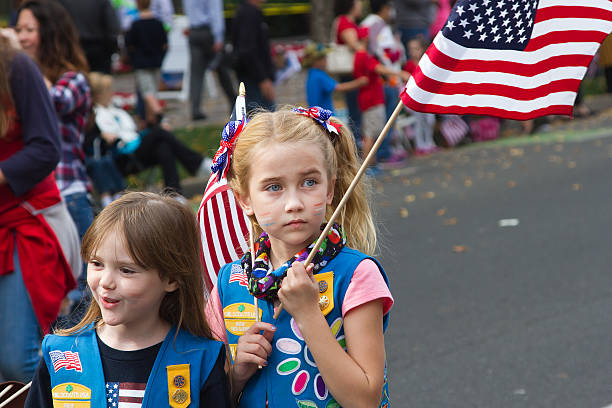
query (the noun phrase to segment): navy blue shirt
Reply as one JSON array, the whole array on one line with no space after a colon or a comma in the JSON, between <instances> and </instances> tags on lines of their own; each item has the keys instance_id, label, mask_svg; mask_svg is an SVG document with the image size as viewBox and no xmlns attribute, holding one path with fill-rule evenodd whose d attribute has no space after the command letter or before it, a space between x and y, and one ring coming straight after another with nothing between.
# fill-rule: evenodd
<instances>
[{"instance_id":1,"label":"navy blue shirt","mask_svg":"<svg viewBox=\"0 0 612 408\"><path fill-rule=\"evenodd\" d=\"M155 18L147 18L137 20L133 23L129 31L126 33L125 40L131 64L136 69L160 68L167 49L167 34L161 21Z\"/></svg>"},{"instance_id":2,"label":"navy blue shirt","mask_svg":"<svg viewBox=\"0 0 612 408\"><path fill-rule=\"evenodd\" d=\"M41 73L35 63L23 53L17 53L9 64L9 78L14 107L21 124L24 148L5 160L0 161L0 167L13 193L18 196L25 194L54 170L59 162L61 145L56 114Z\"/></svg>"}]
</instances>

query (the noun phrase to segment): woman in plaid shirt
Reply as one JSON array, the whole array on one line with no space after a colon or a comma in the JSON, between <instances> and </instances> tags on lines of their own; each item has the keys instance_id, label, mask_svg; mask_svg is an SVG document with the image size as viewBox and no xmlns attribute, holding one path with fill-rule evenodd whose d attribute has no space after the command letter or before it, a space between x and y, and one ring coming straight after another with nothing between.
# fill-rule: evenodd
<instances>
[{"instance_id":1,"label":"woman in plaid shirt","mask_svg":"<svg viewBox=\"0 0 612 408\"><path fill-rule=\"evenodd\" d=\"M66 202L70 213L76 225L81 239L93 219L93 214L88 195L92 188L91 182L86 173L85 160L83 149L84 133L91 107L90 89L87 78L88 65L83 52L78 43L78 34L69 14L59 3L41 0L28 0L23 3L18 13L17 32L20 44L24 51L37 62L44 76L58 117L61 137L61 157L55 172L56 181L62 197ZM82 272L77 291L69 295L74 300L79 300L85 287L86 272Z\"/></svg>"}]
</instances>

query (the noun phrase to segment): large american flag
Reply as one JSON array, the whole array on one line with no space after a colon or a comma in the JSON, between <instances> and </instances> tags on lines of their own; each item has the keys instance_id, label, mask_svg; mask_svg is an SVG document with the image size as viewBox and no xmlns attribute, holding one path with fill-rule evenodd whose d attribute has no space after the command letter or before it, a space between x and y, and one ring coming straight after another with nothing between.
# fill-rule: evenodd
<instances>
[{"instance_id":1,"label":"large american flag","mask_svg":"<svg viewBox=\"0 0 612 408\"><path fill-rule=\"evenodd\" d=\"M250 225L250 221L237 202L233 193L228 184L226 179L218 180L216 174L212 174L206 187L198 213L198 217L202 246L202 260L205 272L204 281L209 292L216 282L218 272L223 265L241 258L248 249L248 237Z\"/></svg>"},{"instance_id":2,"label":"large american flag","mask_svg":"<svg viewBox=\"0 0 612 408\"><path fill-rule=\"evenodd\" d=\"M106 392L107 408L141 408L146 388L146 383L114 382L106 382Z\"/></svg>"},{"instance_id":3,"label":"large american flag","mask_svg":"<svg viewBox=\"0 0 612 408\"><path fill-rule=\"evenodd\" d=\"M55 350L48 352L51 359L55 373L56 372L63 367L67 370L74 370L78 372L82 372L82 368L78 352L74 352L68 351L63 352L59 350Z\"/></svg>"},{"instance_id":4,"label":"large american flag","mask_svg":"<svg viewBox=\"0 0 612 408\"><path fill-rule=\"evenodd\" d=\"M576 93L589 64L601 43L612 30L612 0L458 0L444 27L438 34L418 65L401 96L405 105L414 110L433 113L478 114L514 119L527 119L550 114L571 115Z\"/></svg>"}]
</instances>

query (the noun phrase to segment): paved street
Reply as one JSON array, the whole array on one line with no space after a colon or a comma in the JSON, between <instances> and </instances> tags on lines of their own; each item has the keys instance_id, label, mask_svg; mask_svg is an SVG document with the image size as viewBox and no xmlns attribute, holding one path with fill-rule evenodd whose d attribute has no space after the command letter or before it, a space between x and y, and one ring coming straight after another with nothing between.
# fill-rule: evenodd
<instances>
[{"instance_id":1,"label":"paved street","mask_svg":"<svg viewBox=\"0 0 612 408\"><path fill-rule=\"evenodd\" d=\"M376 197L382 240L382 260L388 272L396 301L386 337L393 407L509 407L602 408L612 403L612 286L610 236L612 225L612 131L603 130L554 133L541 139L522 138L497 144L483 144L413 160L410 168L389 172L378 180Z\"/></svg>"}]
</instances>

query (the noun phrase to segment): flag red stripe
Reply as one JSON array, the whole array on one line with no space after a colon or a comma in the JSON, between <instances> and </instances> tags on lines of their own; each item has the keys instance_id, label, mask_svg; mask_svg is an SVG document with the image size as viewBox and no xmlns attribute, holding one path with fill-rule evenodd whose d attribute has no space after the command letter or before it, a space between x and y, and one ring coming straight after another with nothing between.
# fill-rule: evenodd
<instances>
[{"instance_id":1,"label":"flag red stripe","mask_svg":"<svg viewBox=\"0 0 612 408\"><path fill-rule=\"evenodd\" d=\"M551 7L546 7L537 10L535 21L536 24L543 21L558 18L590 18L594 19L612 21L612 12L610 11L595 7L579 6L555 6Z\"/></svg>"},{"instance_id":2,"label":"flag red stripe","mask_svg":"<svg viewBox=\"0 0 612 408\"><path fill-rule=\"evenodd\" d=\"M212 231L209 221L208 213L210 210L211 202L212 201L208 200L203 208L201 213L204 220L205 230L205 235L206 249L208 252L214 271L208 271L208 265L204 264L205 272L206 270L207 276L211 272L216 275L220 267L217 260L212 233Z\"/></svg>"},{"instance_id":3,"label":"flag red stripe","mask_svg":"<svg viewBox=\"0 0 612 408\"><path fill-rule=\"evenodd\" d=\"M140 403L140 405L143 401L143 397L128 397L119 395L118 400L119 402L130 403Z\"/></svg>"},{"instance_id":4,"label":"flag red stripe","mask_svg":"<svg viewBox=\"0 0 612 408\"><path fill-rule=\"evenodd\" d=\"M436 48L435 44L432 44L426 53L431 61L438 67L456 72L472 71L473 72L496 72L501 73L516 74L528 77L543 73L555 68L566 66L587 66L594 56L589 55L570 55L554 56L534 64L527 64L508 61L486 61L474 59L459 60L448 56Z\"/></svg>"},{"instance_id":5,"label":"flag red stripe","mask_svg":"<svg viewBox=\"0 0 612 408\"><path fill-rule=\"evenodd\" d=\"M217 234L220 235L224 233L222 226L221 216L219 212L219 208L216 199L218 199L218 195L210 198L215 225L217 226ZM224 242L224 238L219 236L215 238L220 241L220 246L222 254L224 260L231 259L231 257ZM218 273L218 269L215 273L216 274Z\"/></svg>"},{"instance_id":6,"label":"flag red stripe","mask_svg":"<svg viewBox=\"0 0 612 408\"><path fill-rule=\"evenodd\" d=\"M208 274L206 266L206 262L204 254L205 250L204 249L204 241L200 248L200 260L203 267L203 279L206 289L210 291L214 284L211 280ZM201 229L200 216L202 208L201 206L198 215L198 232L202 240L203 233Z\"/></svg>"},{"instance_id":7,"label":"flag red stripe","mask_svg":"<svg viewBox=\"0 0 612 408\"><path fill-rule=\"evenodd\" d=\"M569 91L577 91L581 81L577 79L569 79L554 81L532 89L526 89L514 86L485 83L480 84L463 82L461 83L453 83L441 82L430 78L423 74L420 68L417 68L414 73L414 79L420 89L428 92L440 95L453 95L457 94L468 95L495 95L509 97L513 99L526 101L536 99L551 93Z\"/></svg>"},{"instance_id":8,"label":"flag red stripe","mask_svg":"<svg viewBox=\"0 0 612 408\"><path fill-rule=\"evenodd\" d=\"M225 213L227 216L228 226L227 226L230 234L231 244L234 250L238 251L240 245L236 231L235 221L231 215L232 215L230 207L229 196L226 192L225 194L222 194L222 198L225 211ZM232 261L230 258L226 258L226 262L228 263Z\"/></svg>"},{"instance_id":9,"label":"flag red stripe","mask_svg":"<svg viewBox=\"0 0 612 408\"><path fill-rule=\"evenodd\" d=\"M554 105L528 112L520 112L491 107L483 107L467 106L463 107L457 106L442 106L430 104L423 104L416 101L409 96L405 90L401 94L401 99L406 106L416 111L440 114L455 114L462 115L466 114L481 115L487 115L510 119L521 120L527 120L546 115L571 115L573 110L573 106L565 105Z\"/></svg>"},{"instance_id":10,"label":"flag red stripe","mask_svg":"<svg viewBox=\"0 0 612 408\"><path fill-rule=\"evenodd\" d=\"M587 31L569 30L567 31L557 31L545 34L530 40L524 51L526 52L535 51L552 44L562 44L572 42L588 42L601 43L608 34L598 31Z\"/></svg>"}]
</instances>

